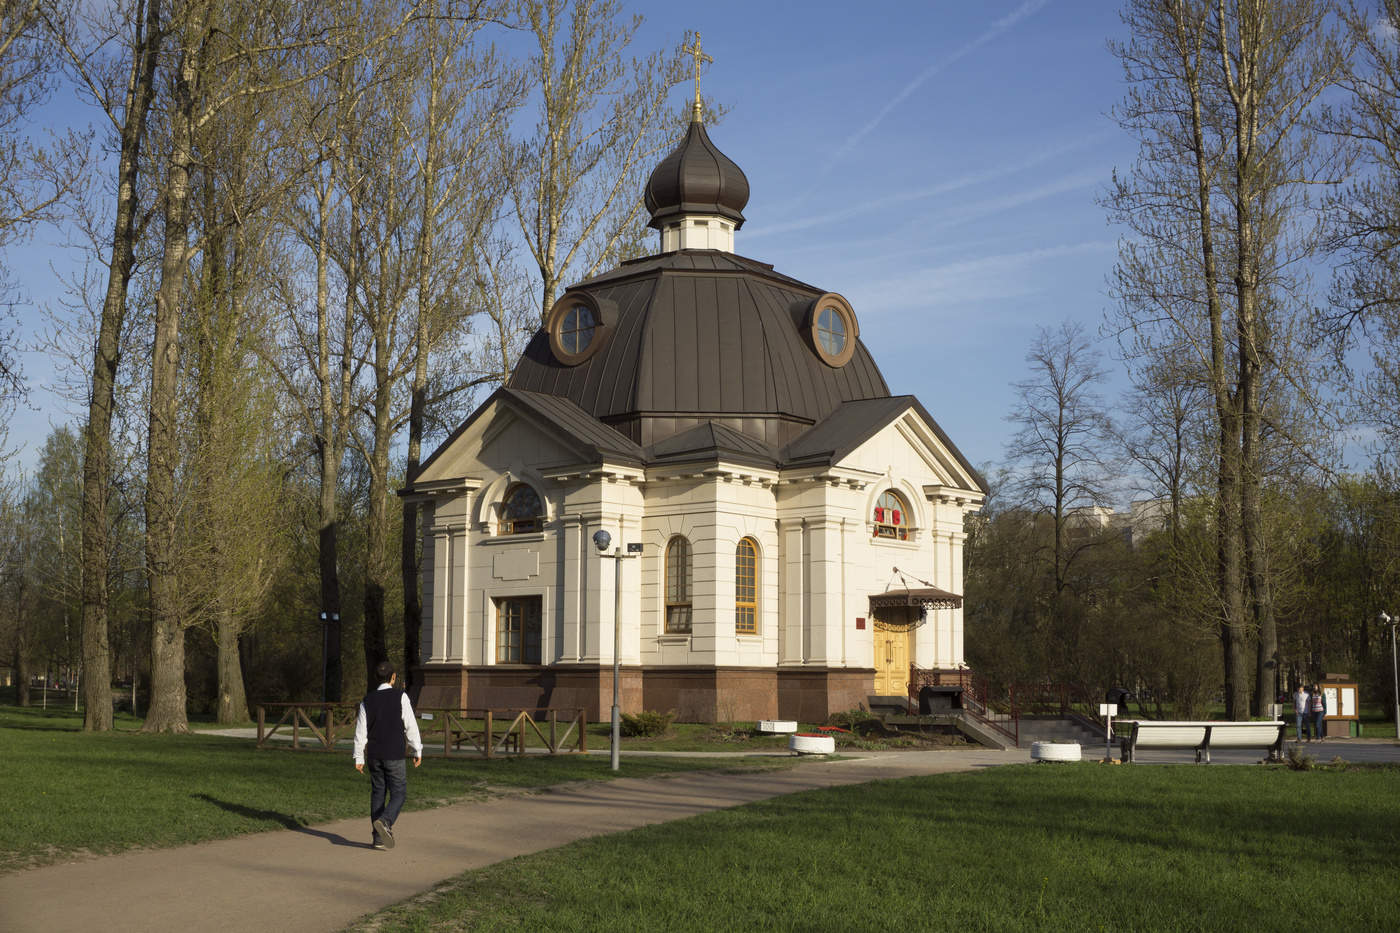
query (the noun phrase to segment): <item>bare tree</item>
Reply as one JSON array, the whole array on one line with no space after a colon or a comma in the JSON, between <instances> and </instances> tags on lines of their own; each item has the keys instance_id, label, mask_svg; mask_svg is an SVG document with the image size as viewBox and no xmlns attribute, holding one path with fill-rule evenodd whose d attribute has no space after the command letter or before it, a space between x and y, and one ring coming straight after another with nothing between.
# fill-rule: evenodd
<instances>
[{"instance_id":1,"label":"bare tree","mask_svg":"<svg viewBox=\"0 0 1400 933\"><path fill-rule=\"evenodd\" d=\"M167 28L171 43L171 64L165 74L165 150L161 159L160 214L163 236L153 330L146 500L146 560L152 620L152 700L144 731L186 731L183 637L190 620L181 617L175 556L178 500L175 482L178 451L178 387L180 368L180 318L190 261L202 245L191 237L191 200L198 160L199 133L232 102L281 93L362 53L362 47L352 46L346 58L322 61L308 70L288 70L287 63L309 47L323 45L320 11L269 0L265 6L225 5L218 0L188 0L173 9ZM411 7L391 27L398 30L414 11Z\"/></svg>"},{"instance_id":2,"label":"bare tree","mask_svg":"<svg viewBox=\"0 0 1400 933\"><path fill-rule=\"evenodd\" d=\"M1217 586L1229 716L1243 715L1248 707L1250 633L1256 633L1256 705L1272 700L1277 664L1273 602L1261 506L1265 459L1262 446L1266 389L1272 374L1301 382L1304 373L1281 370L1281 361L1297 357L1272 345L1291 331L1285 318L1306 306L1292 271L1317 245L1307 222L1308 186L1335 178L1333 154L1309 128L1321 94L1335 80L1343 56L1331 33L1330 0L1133 0L1122 14L1133 38L1115 47L1131 87L1115 116L1142 141L1138 162L1126 177L1117 177L1107 201L1111 216L1134 234L1124 242L1114 280L1124 326L1142 346L1190 351L1212 395L1216 433Z\"/></svg>"},{"instance_id":3,"label":"bare tree","mask_svg":"<svg viewBox=\"0 0 1400 933\"><path fill-rule=\"evenodd\" d=\"M1370 370L1350 392L1362 418L1379 429L1381 456L1392 460L1400 444L1400 327L1400 191L1400 0L1379 0L1369 4L1351 4L1343 16L1355 50L1344 78L1347 104L1336 112L1330 128L1357 150L1360 169L1355 180L1334 196L1329 205L1331 245L1339 262L1334 272L1331 313L1322 321L1326 331L1340 337L1341 358L1363 331L1369 339Z\"/></svg>"},{"instance_id":4,"label":"bare tree","mask_svg":"<svg viewBox=\"0 0 1400 933\"><path fill-rule=\"evenodd\" d=\"M1126 455L1144 473L1148 484L1145 490L1151 497L1167 499L1166 527L1174 544L1179 535L1183 519L1183 503L1193 486L1193 481L1210 465L1199 455L1210 448L1210 430L1205 422L1209 406L1208 395L1198 373L1189 371L1177 361L1162 359L1145 363L1133 372L1133 388L1127 398L1122 422L1126 430L1119 438Z\"/></svg>"},{"instance_id":5,"label":"bare tree","mask_svg":"<svg viewBox=\"0 0 1400 933\"><path fill-rule=\"evenodd\" d=\"M571 275L582 279L622 258L643 220L643 182L664 149L672 144L675 118L666 107L669 91L688 76L675 53L654 52L639 60L624 58L643 20L638 14L624 20L619 0L520 0L520 17L537 46L529 66L533 92L538 103L538 120L532 137L510 150L503 172L511 181L511 198L517 222L540 276L540 319L548 313L560 285Z\"/></svg>"},{"instance_id":6,"label":"bare tree","mask_svg":"<svg viewBox=\"0 0 1400 933\"><path fill-rule=\"evenodd\" d=\"M1348 60L1343 83L1348 93L1348 105L1337 112L1332 129L1357 149L1361 171L1358 178L1331 200L1333 245L1341 259L1334 290L1334 305L1350 320L1374 321L1392 319L1400 308L1400 239L1395 232L1400 223L1400 0L1379 0L1359 6L1353 2L1343 15L1354 52Z\"/></svg>"},{"instance_id":7,"label":"bare tree","mask_svg":"<svg viewBox=\"0 0 1400 933\"><path fill-rule=\"evenodd\" d=\"M1007 447L1007 462L1015 466L1014 495L1026 511L1046 515L1052 523L1050 566L1054 594L1058 597L1070 586L1072 565L1097 540L1094 536L1068 534L1076 516L1082 521L1093 509L1109 505L1112 471L1110 465L1111 428L1098 388L1107 375L1079 323L1065 323L1055 330L1041 328L1026 357L1031 376L1015 385L1018 396L1017 408L1006 418L1017 428Z\"/></svg>"},{"instance_id":8,"label":"bare tree","mask_svg":"<svg viewBox=\"0 0 1400 933\"><path fill-rule=\"evenodd\" d=\"M83 594L82 615L85 669L85 730L107 731L112 725L108 574L110 562L108 499L111 491L113 402L121 356L121 336L127 318L129 289L136 262L136 249L141 227L140 209L145 183L142 173L148 118L155 93L155 70L163 39L162 0L137 0L117 10L111 31L121 51L106 58L103 22L85 23L78 39L66 33L63 44L76 78L103 110L118 154L115 201L107 253L106 285L91 362L91 388L84 438L82 539Z\"/></svg>"},{"instance_id":9,"label":"bare tree","mask_svg":"<svg viewBox=\"0 0 1400 933\"><path fill-rule=\"evenodd\" d=\"M500 308L473 287L472 270L484 264L489 251L485 230L498 213L504 180L494 176L487 155L505 131L505 120L519 106L524 86L519 74L502 64L491 49L479 49L473 39L495 11L482 7L474 18L429 24L415 37L426 66L426 98L416 114L412 169L418 204L413 253L414 283L414 324L405 479L411 481L419 466L430 407L482 383L505 379L496 366L483 373L460 373L460 367L448 365L439 349L457 347L470 322L469 315L484 304L488 310ZM417 502L404 500L400 567L403 590L404 681L407 688L416 686L422 616L419 588L419 535ZM430 397L429 361L447 374Z\"/></svg>"}]
</instances>

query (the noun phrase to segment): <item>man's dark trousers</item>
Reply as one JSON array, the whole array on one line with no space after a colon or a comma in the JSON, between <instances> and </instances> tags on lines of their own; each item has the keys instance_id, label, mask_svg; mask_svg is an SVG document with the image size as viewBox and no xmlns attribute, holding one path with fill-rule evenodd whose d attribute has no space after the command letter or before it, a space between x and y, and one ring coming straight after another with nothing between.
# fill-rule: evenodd
<instances>
[{"instance_id":1,"label":"man's dark trousers","mask_svg":"<svg viewBox=\"0 0 1400 933\"><path fill-rule=\"evenodd\" d=\"M406 759L381 759L369 757L366 761L366 768L371 780L371 822L382 819L390 828L394 825L406 799Z\"/></svg>"}]
</instances>

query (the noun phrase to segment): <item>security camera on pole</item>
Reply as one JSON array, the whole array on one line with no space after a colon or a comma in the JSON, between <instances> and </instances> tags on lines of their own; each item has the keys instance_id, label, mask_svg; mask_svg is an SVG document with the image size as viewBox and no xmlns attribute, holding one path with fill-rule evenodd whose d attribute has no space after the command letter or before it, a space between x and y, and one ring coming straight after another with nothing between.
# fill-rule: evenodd
<instances>
[{"instance_id":1,"label":"security camera on pole","mask_svg":"<svg viewBox=\"0 0 1400 933\"><path fill-rule=\"evenodd\" d=\"M611 770L619 771L620 733L619 687L620 670L620 623L621 601L621 559L639 556L642 550L641 543L628 543L625 554L620 544L611 555L607 552L612 540L610 532L600 529L594 533L592 539L602 558L615 560L615 590L613 629L613 695L611 713L611 747L610 754Z\"/></svg>"}]
</instances>

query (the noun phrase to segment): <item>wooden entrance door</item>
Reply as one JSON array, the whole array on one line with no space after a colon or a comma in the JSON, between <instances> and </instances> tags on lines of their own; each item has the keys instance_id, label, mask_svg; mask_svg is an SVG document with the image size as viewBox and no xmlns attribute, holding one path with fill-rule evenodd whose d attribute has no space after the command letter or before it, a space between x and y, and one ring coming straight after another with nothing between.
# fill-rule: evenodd
<instances>
[{"instance_id":1,"label":"wooden entrance door","mask_svg":"<svg viewBox=\"0 0 1400 933\"><path fill-rule=\"evenodd\" d=\"M896 629L882 627L877 620L874 626L874 665L875 669L874 694L881 696L907 696L909 673L909 640L912 633L903 627Z\"/></svg>"}]
</instances>

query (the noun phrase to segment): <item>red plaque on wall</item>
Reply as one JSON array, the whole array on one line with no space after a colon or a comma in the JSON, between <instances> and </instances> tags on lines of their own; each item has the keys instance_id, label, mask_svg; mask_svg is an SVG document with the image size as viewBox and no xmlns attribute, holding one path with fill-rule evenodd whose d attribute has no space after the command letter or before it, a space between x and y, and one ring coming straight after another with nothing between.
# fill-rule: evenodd
<instances>
[{"instance_id":1,"label":"red plaque on wall","mask_svg":"<svg viewBox=\"0 0 1400 933\"><path fill-rule=\"evenodd\" d=\"M865 629L865 625L866 621L864 617L856 617L856 629L861 630Z\"/></svg>"}]
</instances>

